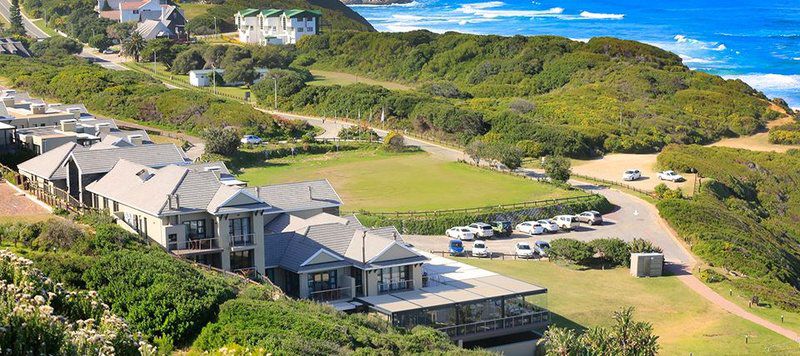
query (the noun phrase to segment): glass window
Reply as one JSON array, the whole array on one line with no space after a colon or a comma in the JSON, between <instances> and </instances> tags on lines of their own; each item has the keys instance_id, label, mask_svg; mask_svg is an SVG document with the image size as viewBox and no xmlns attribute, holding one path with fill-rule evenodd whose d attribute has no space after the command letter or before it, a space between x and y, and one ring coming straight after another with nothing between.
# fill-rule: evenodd
<instances>
[{"instance_id":1,"label":"glass window","mask_svg":"<svg viewBox=\"0 0 800 356\"><path fill-rule=\"evenodd\" d=\"M168 237L168 246L169 250L173 250L177 249L177 234L169 234Z\"/></svg>"},{"instance_id":2,"label":"glass window","mask_svg":"<svg viewBox=\"0 0 800 356\"><path fill-rule=\"evenodd\" d=\"M244 251L231 252L230 256L231 262L231 269L235 270L252 268L254 265L254 255L253 250L246 250Z\"/></svg>"},{"instance_id":3,"label":"glass window","mask_svg":"<svg viewBox=\"0 0 800 356\"><path fill-rule=\"evenodd\" d=\"M229 220L229 232L231 236L242 236L250 234L250 217L246 217L242 218L233 219Z\"/></svg>"},{"instance_id":4,"label":"glass window","mask_svg":"<svg viewBox=\"0 0 800 356\"><path fill-rule=\"evenodd\" d=\"M308 288L309 292L322 291L322 290L337 289L337 270L332 270L328 271L308 274L307 278Z\"/></svg>"},{"instance_id":5,"label":"glass window","mask_svg":"<svg viewBox=\"0 0 800 356\"><path fill-rule=\"evenodd\" d=\"M206 223L204 219L199 220L185 221L184 224L188 227L189 231L189 239L201 239L206 238Z\"/></svg>"}]
</instances>

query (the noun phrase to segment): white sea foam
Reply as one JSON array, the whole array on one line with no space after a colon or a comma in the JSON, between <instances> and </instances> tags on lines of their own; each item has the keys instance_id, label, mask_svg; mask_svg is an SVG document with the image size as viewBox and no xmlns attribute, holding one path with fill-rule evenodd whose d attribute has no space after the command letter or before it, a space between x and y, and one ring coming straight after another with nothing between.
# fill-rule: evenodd
<instances>
[{"instance_id":1,"label":"white sea foam","mask_svg":"<svg viewBox=\"0 0 800 356\"><path fill-rule=\"evenodd\" d=\"M698 49L716 51L723 51L727 49L727 47L724 43L709 41L703 41L691 38L681 34L678 34L673 37L676 43L689 47L693 47Z\"/></svg>"},{"instance_id":2,"label":"white sea foam","mask_svg":"<svg viewBox=\"0 0 800 356\"><path fill-rule=\"evenodd\" d=\"M349 7L415 7L421 5L418 1L413 1L409 3L404 3L382 4L360 4L346 5Z\"/></svg>"},{"instance_id":3,"label":"white sea foam","mask_svg":"<svg viewBox=\"0 0 800 356\"><path fill-rule=\"evenodd\" d=\"M759 90L779 90L796 89L800 90L800 75L767 74L753 73L754 74L731 75L726 75L722 78L729 79L740 79Z\"/></svg>"},{"instance_id":4,"label":"white sea foam","mask_svg":"<svg viewBox=\"0 0 800 356\"><path fill-rule=\"evenodd\" d=\"M684 64L707 64L718 63L718 61L712 59L706 58L697 58L682 54L678 55L680 56Z\"/></svg>"},{"instance_id":5,"label":"white sea foam","mask_svg":"<svg viewBox=\"0 0 800 356\"><path fill-rule=\"evenodd\" d=\"M510 17L528 17L532 18L537 17L558 15L563 13L564 9L559 7L542 10L502 10L497 8L506 4L499 1L491 1L480 3L464 4L455 11L467 14L470 14L487 18Z\"/></svg>"},{"instance_id":6,"label":"white sea foam","mask_svg":"<svg viewBox=\"0 0 800 356\"><path fill-rule=\"evenodd\" d=\"M589 19L623 19L625 15L623 14L600 13L595 13L587 11L582 11L580 14L581 17Z\"/></svg>"}]
</instances>

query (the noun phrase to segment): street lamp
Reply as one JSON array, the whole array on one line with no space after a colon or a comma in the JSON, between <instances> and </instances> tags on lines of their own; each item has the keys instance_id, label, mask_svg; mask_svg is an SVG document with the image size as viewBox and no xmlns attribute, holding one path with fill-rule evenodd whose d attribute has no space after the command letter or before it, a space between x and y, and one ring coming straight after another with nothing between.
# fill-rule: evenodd
<instances>
[{"instance_id":1,"label":"street lamp","mask_svg":"<svg viewBox=\"0 0 800 356\"><path fill-rule=\"evenodd\" d=\"M216 69L214 64L211 64L212 68L212 72L213 90L214 94L216 94Z\"/></svg>"},{"instance_id":2,"label":"street lamp","mask_svg":"<svg viewBox=\"0 0 800 356\"><path fill-rule=\"evenodd\" d=\"M274 76L272 78L274 82L274 109L276 110L278 109L277 96L277 78L278 77Z\"/></svg>"}]
</instances>

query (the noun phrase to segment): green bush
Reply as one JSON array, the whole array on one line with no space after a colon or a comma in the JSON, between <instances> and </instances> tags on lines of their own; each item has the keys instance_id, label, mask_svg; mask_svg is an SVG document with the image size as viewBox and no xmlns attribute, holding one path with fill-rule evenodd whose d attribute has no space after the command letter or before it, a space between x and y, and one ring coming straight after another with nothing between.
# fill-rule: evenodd
<instances>
[{"instance_id":1,"label":"green bush","mask_svg":"<svg viewBox=\"0 0 800 356\"><path fill-rule=\"evenodd\" d=\"M631 246L624 241L618 238L609 238L605 239L600 239L592 240L589 244L595 252L601 256L600 258L603 262L613 266L629 266L630 262Z\"/></svg>"},{"instance_id":2,"label":"green bush","mask_svg":"<svg viewBox=\"0 0 800 356\"><path fill-rule=\"evenodd\" d=\"M231 155L237 151L241 143L238 131L232 128L221 128L209 127L202 133L206 144L205 149L206 153L225 155Z\"/></svg>"},{"instance_id":3,"label":"green bush","mask_svg":"<svg viewBox=\"0 0 800 356\"><path fill-rule=\"evenodd\" d=\"M727 278L723 275L712 269L705 269L701 271L700 275L700 279L707 283L718 283L726 280Z\"/></svg>"},{"instance_id":4,"label":"green bush","mask_svg":"<svg viewBox=\"0 0 800 356\"><path fill-rule=\"evenodd\" d=\"M550 242L550 248L548 251L548 257L552 259L561 259L585 266L592 258L594 254L594 249L590 244L577 240L566 238L560 238Z\"/></svg>"}]
</instances>

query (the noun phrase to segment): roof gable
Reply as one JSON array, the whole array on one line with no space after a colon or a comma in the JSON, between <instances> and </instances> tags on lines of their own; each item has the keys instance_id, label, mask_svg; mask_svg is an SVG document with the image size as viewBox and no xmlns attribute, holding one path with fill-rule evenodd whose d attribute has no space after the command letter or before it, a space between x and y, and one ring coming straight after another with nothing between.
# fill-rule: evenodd
<instances>
[{"instance_id":1,"label":"roof gable","mask_svg":"<svg viewBox=\"0 0 800 356\"><path fill-rule=\"evenodd\" d=\"M344 260L342 258L327 250L323 248L318 250L315 254L310 257L301 264L301 267L305 266L312 265L327 263L340 261Z\"/></svg>"},{"instance_id":2,"label":"roof gable","mask_svg":"<svg viewBox=\"0 0 800 356\"><path fill-rule=\"evenodd\" d=\"M404 246L396 242L392 242L382 251L372 258L369 262L384 262L403 259L412 258L420 256L419 254Z\"/></svg>"},{"instance_id":3,"label":"roof gable","mask_svg":"<svg viewBox=\"0 0 800 356\"><path fill-rule=\"evenodd\" d=\"M81 149L82 147L73 142L68 142L56 148L39 155L19 164L18 169L48 180L66 179L66 168L63 164L75 149Z\"/></svg>"},{"instance_id":4,"label":"roof gable","mask_svg":"<svg viewBox=\"0 0 800 356\"><path fill-rule=\"evenodd\" d=\"M248 8L247 9L239 10L239 12L237 12L237 15L241 17L250 17L255 16L257 15L259 11L258 9Z\"/></svg>"},{"instance_id":5,"label":"roof gable","mask_svg":"<svg viewBox=\"0 0 800 356\"><path fill-rule=\"evenodd\" d=\"M321 11L315 10L297 9L293 9L291 10L286 10L285 12L286 16L291 18L298 17L318 17L322 15Z\"/></svg>"}]
</instances>

